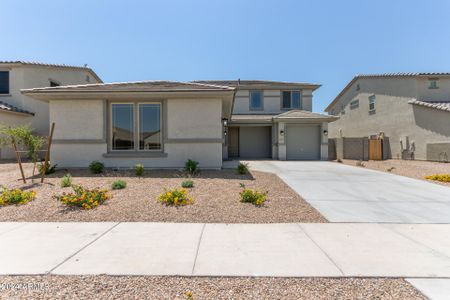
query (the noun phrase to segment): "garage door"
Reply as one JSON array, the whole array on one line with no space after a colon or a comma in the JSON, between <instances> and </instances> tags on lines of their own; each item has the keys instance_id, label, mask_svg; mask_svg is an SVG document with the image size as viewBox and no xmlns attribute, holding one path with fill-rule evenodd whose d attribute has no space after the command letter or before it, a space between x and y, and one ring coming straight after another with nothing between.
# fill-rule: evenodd
<instances>
[{"instance_id":1,"label":"garage door","mask_svg":"<svg viewBox=\"0 0 450 300\"><path fill-rule=\"evenodd\" d=\"M242 158L271 158L271 127L267 126L251 127L243 126L239 128L239 156Z\"/></svg>"},{"instance_id":2,"label":"garage door","mask_svg":"<svg viewBox=\"0 0 450 300\"><path fill-rule=\"evenodd\" d=\"M287 125L286 133L287 160L320 160L320 126L314 125L293 125Z\"/></svg>"}]
</instances>

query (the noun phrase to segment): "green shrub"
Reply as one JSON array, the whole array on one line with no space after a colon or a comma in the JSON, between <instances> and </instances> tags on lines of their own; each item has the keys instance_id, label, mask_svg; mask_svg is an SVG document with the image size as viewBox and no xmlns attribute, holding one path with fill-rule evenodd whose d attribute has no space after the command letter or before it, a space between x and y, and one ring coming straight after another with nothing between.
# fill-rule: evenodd
<instances>
[{"instance_id":1,"label":"green shrub","mask_svg":"<svg viewBox=\"0 0 450 300\"><path fill-rule=\"evenodd\" d=\"M171 205L172 206L179 206L191 204L194 202L192 198L188 196L188 193L186 189L173 189L171 190L167 190L159 196L158 201L167 205L167 206Z\"/></svg>"},{"instance_id":2,"label":"green shrub","mask_svg":"<svg viewBox=\"0 0 450 300\"><path fill-rule=\"evenodd\" d=\"M136 164L138 165L135 165L135 174L138 176L143 176L144 172L144 165L140 164Z\"/></svg>"},{"instance_id":3,"label":"green shrub","mask_svg":"<svg viewBox=\"0 0 450 300\"><path fill-rule=\"evenodd\" d=\"M112 189L116 190L117 189L123 189L125 188L127 184L126 181L122 180L117 180L112 183Z\"/></svg>"},{"instance_id":4,"label":"green shrub","mask_svg":"<svg viewBox=\"0 0 450 300\"><path fill-rule=\"evenodd\" d=\"M199 171L198 166L199 163L196 161L189 159L188 159L185 164L185 171L186 171L190 174L195 174Z\"/></svg>"},{"instance_id":5,"label":"green shrub","mask_svg":"<svg viewBox=\"0 0 450 300\"><path fill-rule=\"evenodd\" d=\"M69 206L80 207L84 209L91 209L105 203L103 202L113 197L105 190L98 189L98 188L90 190L77 185L73 185L72 187L74 191L73 193L64 193L59 196L54 196L57 200Z\"/></svg>"},{"instance_id":6,"label":"green shrub","mask_svg":"<svg viewBox=\"0 0 450 300\"><path fill-rule=\"evenodd\" d=\"M186 180L182 182L181 186L184 188L193 188L194 186L194 182L191 180Z\"/></svg>"},{"instance_id":7,"label":"green shrub","mask_svg":"<svg viewBox=\"0 0 450 300\"><path fill-rule=\"evenodd\" d=\"M72 179L71 174L67 173L66 176L65 174L61 180L61 187L70 187L72 184Z\"/></svg>"},{"instance_id":8,"label":"green shrub","mask_svg":"<svg viewBox=\"0 0 450 300\"><path fill-rule=\"evenodd\" d=\"M93 161L89 166L90 171L95 174L98 174L103 172L104 170L104 164L101 162L97 161Z\"/></svg>"},{"instance_id":9,"label":"green shrub","mask_svg":"<svg viewBox=\"0 0 450 300\"><path fill-rule=\"evenodd\" d=\"M45 167L45 173L46 175L51 174L56 172L56 170L57 164L53 165L51 165L48 161ZM43 171L44 165L46 163L41 163L37 165L39 173L42 174L42 169Z\"/></svg>"},{"instance_id":10,"label":"green shrub","mask_svg":"<svg viewBox=\"0 0 450 300\"><path fill-rule=\"evenodd\" d=\"M450 182L450 174L436 174L428 176L425 177L426 179L438 181L443 182Z\"/></svg>"},{"instance_id":11,"label":"green shrub","mask_svg":"<svg viewBox=\"0 0 450 300\"><path fill-rule=\"evenodd\" d=\"M13 189L11 190L3 187L0 193L0 206L11 205L13 204L18 205L25 204L35 199L36 192L32 191L23 191L19 189Z\"/></svg>"},{"instance_id":12,"label":"green shrub","mask_svg":"<svg viewBox=\"0 0 450 300\"><path fill-rule=\"evenodd\" d=\"M248 163L239 163L238 167L237 165L237 170L239 174L243 175L248 173L249 169L249 167Z\"/></svg>"},{"instance_id":13,"label":"green shrub","mask_svg":"<svg viewBox=\"0 0 450 300\"><path fill-rule=\"evenodd\" d=\"M261 206L265 203L268 192L261 192L254 190L249 189L245 187L245 185L241 183L240 185L243 189L240 193L241 200L239 201L246 203L251 203L255 205L256 206Z\"/></svg>"}]
</instances>

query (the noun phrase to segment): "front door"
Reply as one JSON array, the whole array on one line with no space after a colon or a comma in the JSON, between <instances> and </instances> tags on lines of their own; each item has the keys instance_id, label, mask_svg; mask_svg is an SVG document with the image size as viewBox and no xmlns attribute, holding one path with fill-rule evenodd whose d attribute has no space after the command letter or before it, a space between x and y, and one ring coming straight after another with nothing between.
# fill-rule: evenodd
<instances>
[{"instance_id":1,"label":"front door","mask_svg":"<svg viewBox=\"0 0 450 300\"><path fill-rule=\"evenodd\" d=\"M228 127L228 155L230 158L235 157L239 157L239 127Z\"/></svg>"}]
</instances>

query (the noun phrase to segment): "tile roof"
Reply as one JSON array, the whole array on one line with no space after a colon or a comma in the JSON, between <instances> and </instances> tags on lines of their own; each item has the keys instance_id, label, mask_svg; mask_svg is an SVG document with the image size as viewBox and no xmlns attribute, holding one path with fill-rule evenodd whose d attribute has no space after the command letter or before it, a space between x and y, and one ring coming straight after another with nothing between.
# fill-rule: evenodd
<instances>
[{"instance_id":1,"label":"tile roof","mask_svg":"<svg viewBox=\"0 0 450 300\"><path fill-rule=\"evenodd\" d=\"M286 112L285 112L274 117L274 119L318 119L335 120L339 118L336 116L327 115L303 110L291 110Z\"/></svg>"},{"instance_id":2,"label":"tile roof","mask_svg":"<svg viewBox=\"0 0 450 300\"><path fill-rule=\"evenodd\" d=\"M236 87L245 87L249 88L256 87L261 87L261 86L277 88L282 87L310 87L315 90L321 86L320 84L293 82L274 81L266 80L199 80L197 81L193 81L191 82L202 83L213 84L229 86Z\"/></svg>"},{"instance_id":3,"label":"tile roof","mask_svg":"<svg viewBox=\"0 0 450 300\"><path fill-rule=\"evenodd\" d=\"M63 68L67 68L74 69L85 70L89 72L95 77L97 81L102 82L103 82L99 76L89 67L85 66L78 66L62 64L52 64L48 63L36 62L22 61L19 60L15 61L0 61L0 65L22 65L39 66L44 67Z\"/></svg>"},{"instance_id":4,"label":"tile roof","mask_svg":"<svg viewBox=\"0 0 450 300\"><path fill-rule=\"evenodd\" d=\"M450 101L441 101L443 102L437 101L423 101L415 99L408 101L409 104L417 105L431 108L450 112Z\"/></svg>"},{"instance_id":5,"label":"tile roof","mask_svg":"<svg viewBox=\"0 0 450 300\"><path fill-rule=\"evenodd\" d=\"M16 107L2 101L0 101L0 111L5 111L9 112L25 114L29 115L34 116L34 113Z\"/></svg>"},{"instance_id":6,"label":"tile roof","mask_svg":"<svg viewBox=\"0 0 450 300\"><path fill-rule=\"evenodd\" d=\"M397 73L392 73L370 74L356 74L353 78L341 91L329 105L325 109L325 113L332 109L331 108L338 100L358 79L363 78L384 78L407 77L427 77L434 76L438 77L443 76L450 76L450 72L409 72L411 73L403 72L399 72Z\"/></svg>"},{"instance_id":7,"label":"tile roof","mask_svg":"<svg viewBox=\"0 0 450 300\"><path fill-rule=\"evenodd\" d=\"M64 92L68 91L81 92L102 92L141 91L157 92L174 91L233 91L236 89L231 87L200 83L169 81L140 81L136 82L128 82L106 83L94 84L72 85L53 87L26 89L21 91L25 93L42 92Z\"/></svg>"}]
</instances>

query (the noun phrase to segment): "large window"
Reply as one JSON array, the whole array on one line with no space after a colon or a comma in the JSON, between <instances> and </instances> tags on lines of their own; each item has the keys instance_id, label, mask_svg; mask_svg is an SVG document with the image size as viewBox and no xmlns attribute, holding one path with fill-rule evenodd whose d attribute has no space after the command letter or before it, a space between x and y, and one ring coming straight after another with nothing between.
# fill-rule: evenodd
<instances>
[{"instance_id":1,"label":"large window","mask_svg":"<svg viewBox=\"0 0 450 300\"><path fill-rule=\"evenodd\" d=\"M9 84L9 71L0 71L0 94L8 94L10 93Z\"/></svg>"},{"instance_id":2,"label":"large window","mask_svg":"<svg viewBox=\"0 0 450 300\"><path fill-rule=\"evenodd\" d=\"M263 95L262 91L250 91L250 110L263 110Z\"/></svg>"},{"instance_id":3,"label":"large window","mask_svg":"<svg viewBox=\"0 0 450 300\"><path fill-rule=\"evenodd\" d=\"M282 94L282 109L302 109L301 96L301 95L300 91L283 91Z\"/></svg>"},{"instance_id":4,"label":"large window","mask_svg":"<svg viewBox=\"0 0 450 300\"><path fill-rule=\"evenodd\" d=\"M140 150L161 150L161 107L159 103L112 103L111 106L111 150L133 151Z\"/></svg>"}]
</instances>

